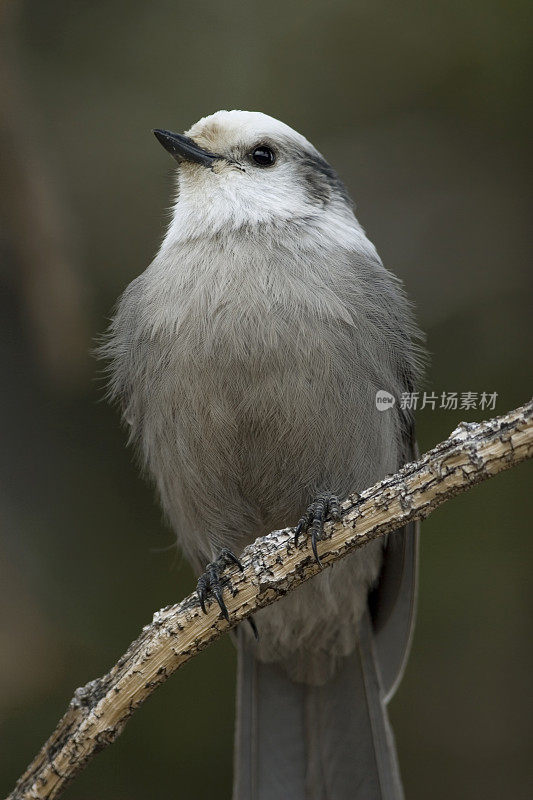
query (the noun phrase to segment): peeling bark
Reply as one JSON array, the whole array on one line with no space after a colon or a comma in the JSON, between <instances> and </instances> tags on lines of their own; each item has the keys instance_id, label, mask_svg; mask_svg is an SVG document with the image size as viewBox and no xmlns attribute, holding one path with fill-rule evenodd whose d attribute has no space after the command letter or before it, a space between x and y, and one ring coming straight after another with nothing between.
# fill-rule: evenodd
<instances>
[{"instance_id":1,"label":"peeling bark","mask_svg":"<svg viewBox=\"0 0 533 800\"><path fill-rule=\"evenodd\" d=\"M180 603L159 610L115 666L105 675L76 690L67 710L54 732L19 781L7 800L39 800L56 798L68 782L99 751L116 739L132 714L156 688L183 664L253 612L275 601L321 571L312 555L310 542L304 536L296 547L292 529L287 528L258 539L243 552L244 573L234 569L227 570L224 597L230 616L230 624L223 618L216 603L210 605L206 616L201 612L196 595L191 595ZM351 495L342 505L342 522L326 524L326 537L318 543L318 552L324 568L377 537L393 532L411 520L423 519L442 503L472 486L533 456L533 400L526 405L484 423L461 423L446 440L420 458L358 495Z\"/></svg>"}]
</instances>

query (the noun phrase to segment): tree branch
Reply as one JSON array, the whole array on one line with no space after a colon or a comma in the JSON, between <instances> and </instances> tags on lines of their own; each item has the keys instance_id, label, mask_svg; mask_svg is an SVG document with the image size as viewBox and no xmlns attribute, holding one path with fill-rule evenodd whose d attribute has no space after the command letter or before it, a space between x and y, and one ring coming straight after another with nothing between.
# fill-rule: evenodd
<instances>
[{"instance_id":1,"label":"tree branch","mask_svg":"<svg viewBox=\"0 0 533 800\"><path fill-rule=\"evenodd\" d=\"M292 529L286 528L259 539L245 550L242 557L244 572L232 571L230 586L224 590L231 623L222 618L216 603L210 605L207 615L202 614L195 593L181 602L158 611L114 667L105 675L76 690L67 710L54 732L18 782L7 800L50 800L57 797L70 779L85 766L94 754L116 739L133 713L155 689L183 664L253 612L275 601L320 571L313 557L309 541L304 538L295 548ZM476 484L533 456L533 400L524 406L484 423L462 423L448 438L418 460L358 495L352 495L342 505L342 522L326 525L326 538L317 545L322 564L327 566L375 538L392 532L412 520L424 518L442 503Z\"/></svg>"}]
</instances>

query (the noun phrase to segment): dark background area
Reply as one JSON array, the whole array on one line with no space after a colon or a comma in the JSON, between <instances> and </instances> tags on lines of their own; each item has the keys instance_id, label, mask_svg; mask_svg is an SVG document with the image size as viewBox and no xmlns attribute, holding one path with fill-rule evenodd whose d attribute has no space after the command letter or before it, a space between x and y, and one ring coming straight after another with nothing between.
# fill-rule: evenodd
<instances>
[{"instance_id":1,"label":"dark background area","mask_svg":"<svg viewBox=\"0 0 533 800\"><path fill-rule=\"evenodd\" d=\"M85 3L14 1L0 5L1 46L0 205L0 357L2 366L0 492L0 791L5 794L52 730L76 687L106 672L159 607L179 600L195 586L191 571L174 549L150 488L139 478L116 413L103 402L102 378L90 352L94 338L104 331L113 303L126 284L147 266L160 242L168 217L172 164L149 132L154 126L180 131L218 108L260 110L280 118L309 137L341 174L357 202L358 215L388 267L404 280L427 336L431 362L422 390L498 392L495 413L503 413L531 397L531 145L532 15L530 2L375 2L237 3L119 0ZM390 707L408 800L463 798L528 798L532 796L531 465L523 465L446 504L423 524L418 627L406 676ZM235 654L228 637L187 664L137 712L118 741L98 756L64 793L66 800L230 796ZM422 452L446 436L460 420L478 421L492 412L423 409L417 417Z\"/></svg>"}]
</instances>

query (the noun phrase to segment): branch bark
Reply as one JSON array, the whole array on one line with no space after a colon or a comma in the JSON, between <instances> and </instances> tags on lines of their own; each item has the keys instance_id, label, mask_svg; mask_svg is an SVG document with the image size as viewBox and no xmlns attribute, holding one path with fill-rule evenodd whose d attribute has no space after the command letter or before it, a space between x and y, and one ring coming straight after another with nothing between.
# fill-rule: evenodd
<instances>
[{"instance_id":1,"label":"branch bark","mask_svg":"<svg viewBox=\"0 0 533 800\"><path fill-rule=\"evenodd\" d=\"M66 713L51 736L16 785L8 800L50 800L57 797L70 779L83 768L95 754L116 739L135 710L179 667L255 611L275 601L321 571L312 554L310 544L305 538L295 548L292 530L287 528L259 539L245 550L242 557L244 572L232 571L231 580L224 593L231 623L222 618L216 604L211 604L206 615L201 612L196 596L192 594L180 603L157 611L152 621L107 674L76 690ZM342 505L343 521L326 525L326 537L317 546L324 567L361 547L372 539L393 532L411 520L424 518L445 501L476 484L533 456L533 400L522 407L483 423L461 423L446 440L420 458L360 494L351 495Z\"/></svg>"}]
</instances>

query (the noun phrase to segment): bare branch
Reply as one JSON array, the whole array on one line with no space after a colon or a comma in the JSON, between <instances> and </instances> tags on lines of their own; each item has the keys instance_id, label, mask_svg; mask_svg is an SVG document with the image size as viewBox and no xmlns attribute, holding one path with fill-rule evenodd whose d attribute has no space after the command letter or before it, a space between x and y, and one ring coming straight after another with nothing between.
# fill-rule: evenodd
<instances>
[{"instance_id":1,"label":"bare branch","mask_svg":"<svg viewBox=\"0 0 533 800\"><path fill-rule=\"evenodd\" d=\"M295 548L293 532L288 528L259 539L245 550L242 559L244 573L234 570L224 598L231 617L230 624L221 617L217 604L211 604L206 615L201 612L196 596L192 594L180 603L160 610L110 672L76 691L67 711L52 735L18 782L8 800L56 798L69 780L100 750L115 740L132 714L156 688L183 664L253 612L275 601L320 571L305 537ZM325 539L317 544L320 557L325 567L362 546L372 539L392 532L411 520L424 518L442 503L476 484L533 456L533 405L532 401L522 407L484 423L462 423L448 438L415 462L358 495L353 495L344 502L342 522L327 525Z\"/></svg>"}]
</instances>

